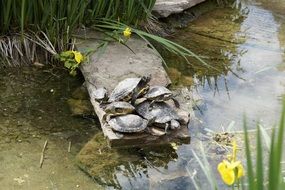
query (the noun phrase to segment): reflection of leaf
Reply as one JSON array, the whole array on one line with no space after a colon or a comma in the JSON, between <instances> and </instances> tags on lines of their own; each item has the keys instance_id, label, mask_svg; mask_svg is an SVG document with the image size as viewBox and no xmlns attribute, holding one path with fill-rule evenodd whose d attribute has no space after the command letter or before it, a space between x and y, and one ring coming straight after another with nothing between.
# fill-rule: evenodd
<instances>
[{"instance_id":1,"label":"reflection of leaf","mask_svg":"<svg viewBox=\"0 0 285 190\"><path fill-rule=\"evenodd\" d=\"M178 145L175 143L170 143L171 147L175 150L179 149L178 148Z\"/></svg>"}]
</instances>

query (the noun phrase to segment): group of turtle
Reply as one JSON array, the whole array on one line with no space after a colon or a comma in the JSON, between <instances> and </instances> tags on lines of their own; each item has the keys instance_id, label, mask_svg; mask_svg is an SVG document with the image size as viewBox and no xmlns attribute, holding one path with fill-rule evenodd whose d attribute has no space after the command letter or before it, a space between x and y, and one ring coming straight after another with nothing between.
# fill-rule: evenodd
<instances>
[{"instance_id":1,"label":"group of turtle","mask_svg":"<svg viewBox=\"0 0 285 190\"><path fill-rule=\"evenodd\" d=\"M176 129L180 127L180 119L174 108L165 102L171 99L174 101L175 106L179 107L179 103L173 98L173 94L170 90L163 86L149 86L150 76L144 76L137 78L127 78L120 82L118 84L108 97L108 91L104 88L98 88L94 93L95 100L100 103L101 108L104 110L105 114L103 117L103 121L111 127L114 131L124 133L133 133L145 131L149 126L161 128L167 133L168 129Z\"/></svg>"}]
</instances>

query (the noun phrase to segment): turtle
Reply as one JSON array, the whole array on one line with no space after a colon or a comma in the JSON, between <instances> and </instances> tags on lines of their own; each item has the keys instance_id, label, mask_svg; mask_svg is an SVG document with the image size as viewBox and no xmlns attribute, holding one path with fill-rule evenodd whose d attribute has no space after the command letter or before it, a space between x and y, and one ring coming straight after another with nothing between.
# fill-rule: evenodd
<instances>
[{"instance_id":1,"label":"turtle","mask_svg":"<svg viewBox=\"0 0 285 190\"><path fill-rule=\"evenodd\" d=\"M172 99L174 102L175 106L179 108L180 106L178 101L173 97L173 93L167 88L163 86L151 86L149 90L145 95L144 97L149 100L152 100L152 102L161 102L166 101Z\"/></svg>"},{"instance_id":2,"label":"turtle","mask_svg":"<svg viewBox=\"0 0 285 190\"><path fill-rule=\"evenodd\" d=\"M97 88L94 92L94 97L97 102L102 103L107 101L108 97L108 93L106 89L107 88L102 87L101 88Z\"/></svg>"},{"instance_id":3,"label":"turtle","mask_svg":"<svg viewBox=\"0 0 285 190\"><path fill-rule=\"evenodd\" d=\"M103 121L107 121L111 119L110 118L115 116L124 115L131 113L135 110L135 106L134 108L130 103L121 101L117 101L119 102L113 102L109 104L104 108L105 114L103 117Z\"/></svg>"},{"instance_id":4,"label":"turtle","mask_svg":"<svg viewBox=\"0 0 285 190\"><path fill-rule=\"evenodd\" d=\"M120 82L115 88L110 95L109 99L108 100L109 104L111 102L120 101L124 101L128 102L128 101L132 100L132 103L134 103L135 99L143 95L148 91L149 87L148 82L149 82L151 77L149 76L142 76L144 77L136 78L127 78Z\"/></svg>"},{"instance_id":5,"label":"turtle","mask_svg":"<svg viewBox=\"0 0 285 190\"><path fill-rule=\"evenodd\" d=\"M156 102L152 103L152 102L148 100L143 102L136 106L136 111L139 115L148 120L153 120L153 124L158 127L164 128L166 133L168 128L172 129L176 129L180 127L180 123L179 122L180 118L176 112L170 105L165 102ZM149 108L152 107L152 109Z\"/></svg>"},{"instance_id":6,"label":"turtle","mask_svg":"<svg viewBox=\"0 0 285 190\"><path fill-rule=\"evenodd\" d=\"M125 115L119 116L113 118L108 121L108 123L113 130L117 132L126 133L132 133L141 132L145 130L147 128L148 124L148 120L144 119L141 117L137 115L133 114L129 114Z\"/></svg>"},{"instance_id":7,"label":"turtle","mask_svg":"<svg viewBox=\"0 0 285 190\"><path fill-rule=\"evenodd\" d=\"M120 101L116 102L113 102L105 107L104 112L105 110L106 114L113 115L111 116L124 115L130 113L131 113L135 110L134 106L133 106L129 103L127 102Z\"/></svg>"},{"instance_id":8,"label":"turtle","mask_svg":"<svg viewBox=\"0 0 285 190\"><path fill-rule=\"evenodd\" d=\"M180 106L179 102L173 97L173 93L170 90L163 86L151 86L149 90L144 96L142 99L142 101L147 100L152 100L151 105L155 102L163 102L172 99L176 107L179 108Z\"/></svg>"}]
</instances>

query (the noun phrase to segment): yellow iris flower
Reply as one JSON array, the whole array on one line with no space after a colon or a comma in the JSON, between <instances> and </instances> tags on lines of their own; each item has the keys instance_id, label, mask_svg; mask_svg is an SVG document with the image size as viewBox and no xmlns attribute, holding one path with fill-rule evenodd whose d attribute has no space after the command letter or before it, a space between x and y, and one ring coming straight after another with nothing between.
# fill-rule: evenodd
<instances>
[{"instance_id":1,"label":"yellow iris flower","mask_svg":"<svg viewBox=\"0 0 285 190\"><path fill-rule=\"evenodd\" d=\"M76 51L72 51L73 55L74 53L74 58L77 63L81 63L84 59L84 57L80 52Z\"/></svg>"},{"instance_id":2,"label":"yellow iris flower","mask_svg":"<svg viewBox=\"0 0 285 190\"><path fill-rule=\"evenodd\" d=\"M130 38L130 37L132 33L131 28L127 27L123 32L123 34L126 38Z\"/></svg>"},{"instance_id":3,"label":"yellow iris flower","mask_svg":"<svg viewBox=\"0 0 285 190\"><path fill-rule=\"evenodd\" d=\"M228 162L227 160L223 160L218 166L218 170L220 174L223 181L228 185L232 185L235 181L243 176L244 176L244 170L242 165L240 161L232 162Z\"/></svg>"},{"instance_id":4,"label":"yellow iris flower","mask_svg":"<svg viewBox=\"0 0 285 190\"><path fill-rule=\"evenodd\" d=\"M243 176L244 176L244 170L242 165L240 161L236 161L237 146L235 141L233 141L232 146L233 146L233 150L232 154L231 159L230 161L226 160L224 160L218 165L217 169L219 172L221 176L221 177L225 184L230 185L234 184L236 180L237 180Z\"/></svg>"}]
</instances>

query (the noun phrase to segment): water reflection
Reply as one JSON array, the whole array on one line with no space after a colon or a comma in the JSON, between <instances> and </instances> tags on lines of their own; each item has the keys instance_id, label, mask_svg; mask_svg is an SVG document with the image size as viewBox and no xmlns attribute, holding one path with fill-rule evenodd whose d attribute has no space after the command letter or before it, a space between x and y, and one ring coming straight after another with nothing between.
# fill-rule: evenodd
<instances>
[{"instance_id":1,"label":"water reflection","mask_svg":"<svg viewBox=\"0 0 285 190\"><path fill-rule=\"evenodd\" d=\"M197 83L197 90L203 98L203 103L199 105L197 114L203 122L197 124L191 123L191 133L199 138L193 138L191 145L182 145L177 152L171 149L162 152L156 150L153 157L149 154L149 150L138 149L114 150L110 152L100 153L97 148L92 148L94 157L88 159L90 164L85 163L83 169L89 174L112 189L194 189L190 176L201 169L193 157L191 150L198 149L200 140L205 140L207 154L214 172L218 161L222 159L224 150L219 149L220 147L214 146L204 139L204 134L199 134L199 129L195 132L195 126L200 126L221 132L221 125L226 126L235 123L234 130L241 130L243 113L246 112L250 122L250 126L255 126L256 119L260 119L262 124L270 125L277 121L280 109L279 98L284 92L284 73L277 69L284 64L284 34L282 21L277 19L273 13L257 4L247 4L247 14L228 8L219 8L204 15L193 22L185 29L178 32L172 39L184 45L203 57L209 63L215 66L217 70L208 69L200 66L195 59L190 58L191 65L187 64L182 60L172 55L166 55L170 65L168 72L176 86L190 86ZM202 172L195 175L200 181L203 189L209 187ZM108 158L109 162L100 161L102 156ZM99 139L95 141L94 146L98 146ZM219 182L219 186L223 185Z\"/></svg>"},{"instance_id":2,"label":"water reflection","mask_svg":"<svg viewBox=\"0 0 285 190\"><path fill-rule=\"evenodd\" d=\"M205 101L207 109L202 111L200 116L204 122L204 126L213 130L221 130L220 125L226 126L232 121L236 121L237 130L241 127L243 114L245 112L249 118L250 124L254 124L258 118L266 126L274 124L277 120L280 109L280 103L279 98L284 92L284 85L282 81L284 74L282 70L284 63L284 29L284 18L284 12L278 11L274 14L275 7L279 7L278 10L285 9L276 2L273 7L271 0L269 8L273 10L271 11L266 8L269 3L261 0L260 3L247 4L247 10L246 14L237 15L240 13L226 8L214 10L193 22L184 30L180 31L173 39L186 46L198 54L203 56L206 61L217 67L219 71L197 66L200 64L195 60L190 58L190 62L194 64L191 67L184 62L173 57L169 57L170 61L172 67L177 69L184 75L190 76L199 80L198 91Z\"/></svg>"},{"instance_id":3,"label":"water reflection","mask_svg":"<svg viewBox=\"0 0 285 190\"><path fill-rule=\"evenodd\" d=\"M51 70L43 70L31 72L24 69L18 72L1 71L0 90L0 107L2 111L0 115L0 159L6 166L0 170L0 181L6 188L15 176L28 173L31 177L31 185L44 189L48 186L52 189L75 189L77 182L84 189L97 189L101 187L107 189L194 189L190 176L201 169L193 159L192 149L198 149L199 142L204 140L207 147L207 154L211 161L212 170L216 171L216 163L222 159L224 151L207 143L207 139L195 129L195 124L191 123L191 131L193 136L197 135L190 145L181 145L177 151L168 146L160 147L156 149L139 148L133 149L109 149L102 135L92 122L70 117L66 101L74 88L81 84L77 81L67 76L57 77L60 73L45 74ZM198 124L213 130L221 131L220 125L227 126L231 121L235 121L235 131L241 126L242 117L244 110L253 124L258 117L266 126L275 122L279 114L279 97L284 94L284 80L285 56L284 51L285 45L284 2L259 1L253 5L247 5L249 12L245 15L228 8L220 8L207 13L190 24L188 28L179 32L173 39L191 49L196 53L202 55L207 62L215 66L218 70L207 69L199 65L195 59L189 59L194 64L189 65L175 57L168 57L170 64L168 71L176 86L190 86L198 83L197 90L204 101L199 105L197 114L203 122ZM45 174L40 170L33 169L39 158L38 154L41 150L41 142L42 138L48 138L50 145L48 155L52 155L44 164ZM84 141L97 134L81 151L77 158L77 162L81 169L96 180L91 182L85 174L74 167L74 157L82 147ZM209 187L201 171L197 175L201 181L202 189ZM66 153L67 141L72 140L72 150L71 155ZM15 158L15 153L23 151L23 146L25 151L24 158ZM15 168L14 162L18 165L23 168Z\"/></svg>"},{"instance_id":4,"label":"water reflection","mask_svg":"<svg viewBox=\"0 0 285 190\"><path fill-rule=\"evenodd\" d=\"M78 163L82 170L84 171L98 182L104 185L110 186L110 189L114 188L117 189L170 189L171 185L175 189L184 189L185 185L190 186L190 180L185 169L185 161L178 161L178 156L175 150L169 145L154 147L146 147L136 148L118 149L114 148L110 149L102 133L99 133L90 141L86 144L77 156Z\"/></svg>"}]
</instances>

